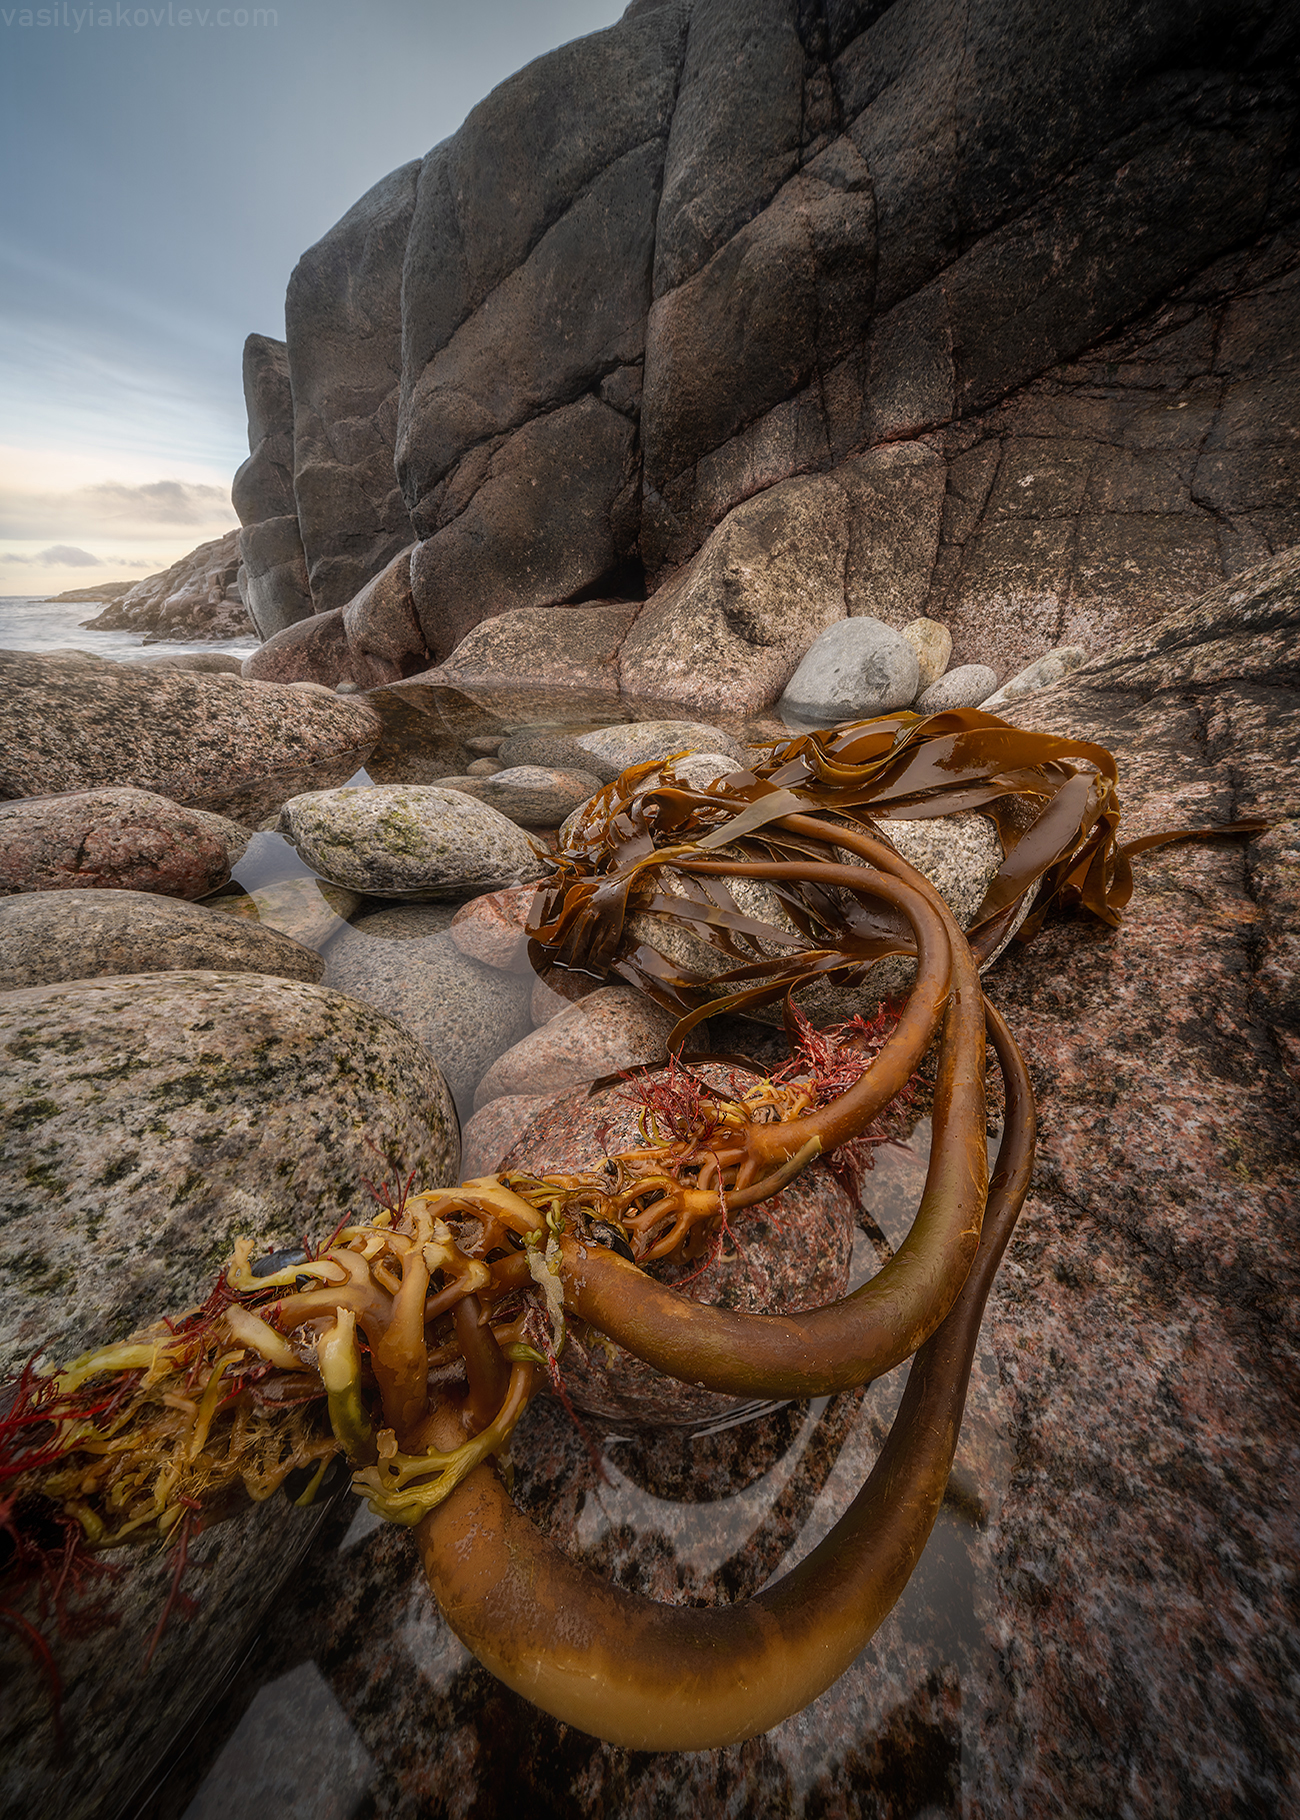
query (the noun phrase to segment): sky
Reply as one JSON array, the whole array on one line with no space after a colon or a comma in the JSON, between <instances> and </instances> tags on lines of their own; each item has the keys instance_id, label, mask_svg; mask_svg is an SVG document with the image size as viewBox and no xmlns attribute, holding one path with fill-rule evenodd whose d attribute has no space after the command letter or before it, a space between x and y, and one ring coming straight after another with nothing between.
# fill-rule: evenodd
<instances>
[{"instance_id":1,"label":"sky","mask_svg":"<svg viewBox=\"0 0 1300 1820\"><path fill-rule=\"evenodd\" d=\"M274 8L93 5L61 0L44 8L0 7L0 556L0 595L52 593L155 572L237 523L228 495L232 474L248 453L241 381L242 344L249 331L284 337L283 292L296 261L378 178L438 144L499 81L548 49L615 22L627 0L288 0Z\"/></svg>"}]
</instances>

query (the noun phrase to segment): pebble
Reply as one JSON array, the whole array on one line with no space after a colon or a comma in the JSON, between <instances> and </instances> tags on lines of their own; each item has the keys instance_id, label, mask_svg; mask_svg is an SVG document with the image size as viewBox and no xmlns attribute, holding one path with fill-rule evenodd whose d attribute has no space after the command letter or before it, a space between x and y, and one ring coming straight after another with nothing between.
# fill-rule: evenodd
<instances>
[{"instance_id":1,"label":"pebble","mask_svg":"<svg viewBox=\"0 0 1300 1820\"><path fill-rule=\"evenodd\" d=\"M0 802L0 894L80 887L128 889L184 898L204 897L224 884L250 840L248 831L218 815L186 808L160 795L127 786Z\"/></svg>"},{"instance_id":2,"label":"pebble","mask_svg":"<svg viewBox=\"0 0 1300 1820\"><path fill-rule=\"evenodd\" d=\"M485 756L471 762L467 768L467 775L475 777L486 777L494 775L505 768L499 761L492 757Z\"/></svg>"},{"instance_id":3,"label":"pebble","mask_svg":"<svg viewBox=\"0 0 1300 1820\"><path fill-rule=\"evenodd\" d=\"M433 917L424 917L424 905L365 916L329 946L325 983L386 1012L430 1053L447 1081L462 1117L472 1110L475 1089L490 1064L529 1030L529 981L486 966L464 955L450 939L444 919L450 906L432 906Z\"/></svg>"},{"instance_id":4,"label":"pebble","mask_svg":"<svg viewBox=\"0 0 1300 1820\"><path fill-rule=\"evenodd\" d=\"M314 982L321 979L325 965L318 954L268 927L223 915L198 903L123 889L73 889L31 893L0 899L0 992L66 980L194 968L250 972Z\"/></svg>"},{"instance_id":5,"label":"pebble","mask_svg":"<svg viewBox=\"0 0 1300 1820\"><path fill-rule=\"evenodd\" d=\"M458 1180L459 1134L447 1089L427 1052L391 1018L319 985L243 973L192 970L41 985L0 996L0 1123L7 1133L0 1162L0 1374L17 1368L40 1347L65 1360L204 1297L238 1234L253 1236L259 1249L327 1235L350 1208L362 1213L372 1204L365 1180L414 1172L422 1188Z\"/></svg>"},{"instance_id":6,"label":"pebble","mask_svg":"<svg viewBox=\"0 0 1300 1820\"><path fill-rule=\"evenodd\" d=\"M915 650L918 660L918 687L923 692L943 676L951 659L952 637L947 627L932 619L920 617L901 628L901 635Z\"/></svg>"},{"instance_id":7,"label":"pebble","mask_svg":"<svg viewBox=\"0 0 1300 1820\"><path fill-rule=\"evenodd\" d=\"M978 705L991 713L997 713L1000 708L1023 696L1051 686L1085 662L1089 654L1083 646L1071 645L1053 648L1005 681L997 690Z\"/></svg>"},{"instance_id":8,"label":"pebble","mask_svg":"<svg viewBox=\"0 0 1300 1820\"><path fill-rule=\"evenodd\" d=\"M639 1065L662 1061L666 1055L666 1040L677 1020L633 988L622 984L601 987L522 1038L496 1060L483 1076L473 1101L475 1112L502 1095L551 1091Z\"/></svg>"},{"instance_id":9,"label":"pebble","mask_svg":"<svg viewBox=\"0 0 1300 1820\"><path fill-rule=\"evenodd\" d=\"M966 664L949 671L922 691L914 703L916 711L923 714L931 714L962 708L979 706L986 700L996 683L996 672L989 666L978 664Z\"/></svg>"},{"instance_id":10,"label":"pebble","mask_svg":"<svg viewBox=\"0 0 1300 1820\"><path fill-rule=\"evenodd\" d=\"M919 664L915 648L900 632L870 617L853 617L836 622L819 634L793 674L777 706L780 712L793 718L812 721L852 720L890 713L910 705L918 693Z\"/></svg>"},{"instance_id":11,"label":"pebble","mask_svg":"<svg viewBox=\"0 0 1300 1820\"><path fill-rule=\"evenodd\" d=\"M367 788L344 788L298 795L283 806L279 828L309 867L329 881L355 892L387 898L438 898L514 882L539 872L541 852L512 821L466 792L434 785L390 785Z\"/></svg>"}]
</instances>

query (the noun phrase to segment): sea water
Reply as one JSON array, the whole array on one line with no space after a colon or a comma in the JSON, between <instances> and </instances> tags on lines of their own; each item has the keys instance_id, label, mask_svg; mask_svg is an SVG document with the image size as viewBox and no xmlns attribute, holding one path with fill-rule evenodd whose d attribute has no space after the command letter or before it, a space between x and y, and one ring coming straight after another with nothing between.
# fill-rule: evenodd
<instances>
[{"instance_id":1,"label":"sea water","mask_svg":"<svg viewBox=\"0 0 1300 1820\"><path fill-rule=\"evenodd\" d=\"M243 658L258 649L258 640L251 634L231 640L201 641L163 640L145 645L142 633L130 630L88 630L83 622L95 618L109 604L107 600L61 603L45 598L21 597L0 597L0 648L38 653L71 648L116 661L130 662L189 653L228 653Z\"/></svg>"}]
</instances>

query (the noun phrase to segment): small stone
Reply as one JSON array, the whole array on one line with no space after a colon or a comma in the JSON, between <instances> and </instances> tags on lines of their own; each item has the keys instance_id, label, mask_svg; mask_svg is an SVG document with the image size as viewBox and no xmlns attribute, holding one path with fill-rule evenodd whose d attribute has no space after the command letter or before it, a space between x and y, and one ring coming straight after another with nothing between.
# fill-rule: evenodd
<instances>
[{"instance_id":1,"label":"small stone","mask_svg":"<svg viewBox=\"0 0 1300 1820\"><path fill-rule=\"evenodd\" d=\"M738 743L721 728L711 724L686 721L660 720L611 725L579 736L575 743L585 752L616 768L615 775L630 766L668 757L680 752L725 753L739 763L744 762L744 753Z\"/></svg>"},{"instance_id":2,"label":"small stone","mask_svg":"<svg viewBox=\"0 0 1300 1820\"><path fill-rule=\"evenodd\" d=\"M334 693L341 695L348 695L362 693L361 685L352 681L341 681L334 686Z\"/></svg>"},{"instance_id":3,"label":"small stone","mask_svg":"<svg viewBox=\"0 0 1300 1820\"><path fill-rule=\"evenodd\" d=\"M495 756L503 742L499 736L489 736L475 735L465 739L464 744L470 752L486 756Z\"/></svg>"},{"instance_id":4,"label":"small stone","mask_svg":"<svg viewBox=\"0 0 1300 1820\"><path fill-rule=\"evenodd\" d=\"M0 899L0 992L66 980L195 968L250 972L315 982L321 979L325 965L318 954L270 928L219 914L201 904L130 890L75 889L37 892Z\"/></svg>"},{"instance_id":5,"label":"small stone","mask_svg":"<svg viewBox=\"0 0 1300 1820\"><path fill-rule=\"evenodd\" d=\"M910 705L917 693L919 666L914 646L895 629L868 617L853 617L836 622L819 635L795 671L778 704L781 712L796 719L831 722L887 714Z\"/></svg>"},{"instance_id":6,"label":"small stone","mask_svg":"<svg viewBox=\"0 0 1300 1820\"><path fill-rule=\"evenodd\" d=\"M453 1094L461 1116L469 1116L477 1083L499 1054L529 1030L528 981L485 966L460 953L442 926L417 935L412 918L423 914L425 905L363 917L331 944L327 959L326 984L377 1007L408 1031L436 1061ZM449 906L430 906L439 922ZM405 927L394 927L391 918L404 918Z\"/></svg>"},{"instance_id":7,"label":"small stone","mask_svg":"<svg viewBox=\"0 0 1300 1820\"><path fill-rule=\"evenodd\" d=\"M111 788L0 802L0 894L80 887L134 890L184 898L203 897L224 884L250 839L246 830L222 817L188 809L158 794L130 788Z\"/></svg>"},{"instance_id":8,"label":"small stone","mask_svg":"<svg viewBox=\"0 0 1300 1820\"><path fill-rule=\"evenodd\" d=\"M518 1042L498 1058L484 1075L474 1099L475 1112L501 1095L551 1091L633 1067L666 1059L666 1041L677 1019L628 985L602 986Z\"/></svg>"},{"instance_id":9,"label":"small stone","mask_svg":"<svg viewBox=\"0 0 1300 1820\"><path fill-rule=\"evenodd\" d=\"M496 755L503 767L534 765L568 771L582 770L595 775L602 784L612 781L624 766L607 760L580 745L576 737L555 733L531 733L525 732L507 738L500 742Z\"/></svg>"},{"instance_id":10,"label":"small stone","mask_svg":"<svg viewBox=\"0 0 1300 1820\"><path fill-rule=\"evenodd\" d=\"M985 701L996 682L996 672L987 665L967 664L948 672L922 691L913 705L918 713L931 714L967 707L979 706Z\"/></svg>"},{"instance_id":11,"label":"small stone","mask_svg":"<svg viewBox=\"0 0 1300 1820\"><path fill-rule=\"evenodd\" d=\"M485 777L494 775L505 768L494 757L482 757L470 763L467 768L467 775L477 777Z\"/></svg>"},{"instance_id":12,"label":"small stone","mask_svg":"<svg viewBox=\"0 0 1300 1820\"><path fill-rule=\"evenodd\" d=\"M246 890L231 891L205 900L204 907L256 922L287 935L303 946L320 952L345 926L362 901L361 896L312 877L296 877Z\"/></svg>"},{"instance_id":13,"label":"small stone","mask_svg":"<svg viewBox=\"0 0 1300 1820\"><path fill-rule=\"evenodd\" d=\"M528 939L524 931L538 888L528 884L477 897L456 911L449 928L451 940L461 953L488 966L507 971L531 971L528 960Z\"/></svg>"},{"instance_id":14,"label":"small stone","mask_svg":"<svg viewBox=\"0 0 1300 1820\"><path fill-rule=\"evenodd\" d=\"M433 785L391 785L368 788L343 788L297 796L284 805L279 826L306 863L327 880L359 893L389 898L438 898L517 881L540 870L540 852L515 824L493 808L462 791Z\"/></svg>"},{"instance_id":15,"label":"small stone","mask_svg":"<svg viewBox=\"0 0 1300 1820\"><path fill-rule=\"evenodd\" d=\"M920 617L901 628L901 636L911 644L917 655L919 671L918 686L923 692L945 674L951 657L952 649L952 637L947 627L932 619Z\"/></svg>"},{"instance_id":16,"label":"small stone","mask_svg":"<svg viewBox=\"0 0 1300 1820\"><path fill-rule=\"evenodd\" d=\"M1011 677L979 704L985 711L996 714L1002 707L1023 696L1051 686L1084 663L1089 655L1082 646L1062 646L1050 650Z\"/></svg>"}]
</instances>

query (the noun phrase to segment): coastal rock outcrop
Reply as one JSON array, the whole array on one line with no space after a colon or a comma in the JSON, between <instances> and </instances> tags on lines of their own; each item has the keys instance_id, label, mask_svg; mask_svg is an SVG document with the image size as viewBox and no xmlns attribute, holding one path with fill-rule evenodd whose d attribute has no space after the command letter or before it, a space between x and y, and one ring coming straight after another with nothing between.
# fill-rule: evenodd
<instances>
[{"instance_id":1,"label":"coastal rock outcrop","mask_svg":"<svg viewBox=\"0 0 1300 1820\"><path fill-rule=\"evenodd\" d=\"M164 641L230 640L252 636L256 628L244 606L238 583L241 563L238 529L218 539L201 545L167 569L128 586L95 618L85 622L86 629L142 632L144 645Z\"/></svg>"},{"instance_id":2,"label":"coastal rock outcrop","mask_svg":"<svg viewBox=\"0 0 1300 1820\"><path fill-rule=\"evenodd\" d=\"M318 612L345 605L409 544L412 606L428 653L444 662L482 620L621 597L638 612L621 645L622 692L745 712L773 704L818 631L860 614L900 629L923 616L950 631L955 664L988 663L1001 679L1061 644L1096 649L1300 537L1294 445L1300 217L1288 164L1297 103L1282 71L1300 39L1294 9L1248 20L1224 0L1170 1L1088 22L1059 0L1023 16L986 0L961 13L920 0L808 9L791 0L664 0L542 58L496 89L445 143L380 182L305 259L291 287L288 342L297 518L266 516L264 526L300 524Z\"/></svg>"}]
</instances>

